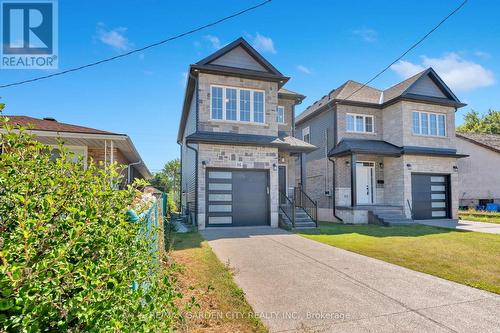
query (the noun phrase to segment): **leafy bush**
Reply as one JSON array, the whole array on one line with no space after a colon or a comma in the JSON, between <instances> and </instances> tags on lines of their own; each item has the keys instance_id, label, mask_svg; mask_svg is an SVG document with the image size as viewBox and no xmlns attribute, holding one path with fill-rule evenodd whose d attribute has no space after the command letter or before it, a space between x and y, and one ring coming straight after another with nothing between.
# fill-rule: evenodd
<instances>
[{"instance_id":1,"label":"leafy bush","mask_svg":"<svg viewBox=\"0 0 500 333\"><path fill-rule=\"evenodd\" d=\"M82 161L76 163L70 162L72 156L63 149L60 157L53 161L47 153L51 150L22 131L14 133L7 125L3 124L8 134L1 134L0 143L3 147L3 152L0 156L0 331L19 332L89 331L94 332L160 332L170 331L178 313L173 301L178 297L168 273L158 265L153 264L158 257L151 249L150 243L141 231L145 228L144 221L133 223L126 221L125 214L137 191L131 186L123 190L112 190L112 183L119 183L120 176L116 166L104 168L91 163L85 169Z\"/></svg>"}]
</instances>

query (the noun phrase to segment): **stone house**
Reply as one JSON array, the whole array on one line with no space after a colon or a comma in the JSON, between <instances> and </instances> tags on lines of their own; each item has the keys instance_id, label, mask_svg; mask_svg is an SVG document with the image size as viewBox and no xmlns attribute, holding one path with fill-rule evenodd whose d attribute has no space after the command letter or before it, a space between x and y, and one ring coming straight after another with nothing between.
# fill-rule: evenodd
<instances>
[{"instance_id":1,"label":"stone house","mask_svg":"<svg viewBox=\"0 0 500 333\"><path fill-rule=\"evenodd\" d=\"M477 133L456 133L457 152L469 155L470 157L458 160L459 178L460 178L459 187L459 206L463 208L474 208L478 206L484 206L488 203L500 203L500 173L499 169L500 163L500 135Z\"/></svg>"},{"instance_id":2,"label":"stone house","mask_svg":"<svg viewBox=\"0 0 500 333\"><path fill-rule=\"evenodd\" d=\"M190 65L177 141L181 147L181 194L182 210L199 229L214 226L231 226L268 225L276 227L286 211L285 207L294 193L293 188L295 184L295 162L297 154L314 150L314 146L294 137L294 109L305 97L300 94L284 89L284 84L289 80L243 39L240 38L194 64ZM311 222L304 210L299 212L307 224ZM295 207L288 207L288 215L295 214Z\"/></svg>"},{"instance_id":3,"label":"stone house","mask_svg":"<svg viewBox=\"0 0 500 333\"><path fill-rule=\"evenodd\" d=\"M134 179L139 178L147 179L151 177L151 174L128 135L115 133L87 127L59 122L53 118L48 117L41 119L25 116L7 116L9 125L18 125L27 128L27 132L34 134L36 140L53 147L52 153L55 157L58 153L58 148L59 144L58 140L62 140L66 149L74 154L75 158L83 157L84 164L92 161L98 164L102 162L103 165L116 162L119 165L124 166L122 184L131 183Z\"/></svg>"},{"instance_id":4,"label":"stone house","mask_svg":"<svg viewBox=\"0 0 500 333\"><path fill-rule=\"evenodd\" d=\"M458 176L458 159L467 155L457 153L457 140L455 134L455 111L464 106L431 67L384 91L349 80L310 106L297 117L295 135L318 147L315 151L301 154L297 183L318 202L318 214L320 220L354 223L408 223L412 220L457 218L459 197Z\"/></svg>"}]
</instances>

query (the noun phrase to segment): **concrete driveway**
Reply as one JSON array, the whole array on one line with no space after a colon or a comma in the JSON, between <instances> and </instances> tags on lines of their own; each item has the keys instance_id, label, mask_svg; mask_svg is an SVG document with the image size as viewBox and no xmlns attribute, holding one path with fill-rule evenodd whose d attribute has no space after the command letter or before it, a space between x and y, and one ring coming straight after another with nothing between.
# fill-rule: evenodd
<instances>
[{"instance_id":1,"label":"concrete driveway","mask_svg":"<svg viewBox=\"0 0 500 333\"><path fill-rule=\"evenodd\" d=\"M419 224L423 224L427 225L440 227L454 229L470 231L487 233L500 234L500 224L479 222L474 221L460 220L455 220L448 219L444 220L423 220L417 221Z\"/></svg>"},{"instance_id":2,"label":"concrete driveway","mask_svg":"<svg viewBox=\"0 0 500 333\"><path fill-rule=\"evenodd\" d=\"M209 229L202 232L219 259L233 268L236 281L246 294L247 299L256 313L272 332L490 332L500 332L500 296L390 264L300 237L282 230L263 227L259 228L225 228Z\"/></svg>"}]
</instances>

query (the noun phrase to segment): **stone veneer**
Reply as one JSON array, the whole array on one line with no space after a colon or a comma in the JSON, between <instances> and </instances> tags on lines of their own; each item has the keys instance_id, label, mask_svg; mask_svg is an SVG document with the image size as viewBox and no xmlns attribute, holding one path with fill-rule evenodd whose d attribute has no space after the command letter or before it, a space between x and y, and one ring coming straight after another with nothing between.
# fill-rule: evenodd
<instances>
[{"instance_id":1,"label":"stone veneer","mask_svg":"<svg viewBox=\"0 0 500 333\"><path fill-rule=\"evenodd\" d=\"M270 207L271 217L270 221L272 227L278 227L278 215L279 211L278 202L279 198L278 187L278 171L273 169L273 164L278 165L278 148L250 146L217 145L213 144L199 144L198 163L198 229L205 229L206 225L206 168L226 168L247 169L258 169L269 170L270 180ZM206 167L201 164L204 160L206 163Z\"/></svg>"}]
</instances>

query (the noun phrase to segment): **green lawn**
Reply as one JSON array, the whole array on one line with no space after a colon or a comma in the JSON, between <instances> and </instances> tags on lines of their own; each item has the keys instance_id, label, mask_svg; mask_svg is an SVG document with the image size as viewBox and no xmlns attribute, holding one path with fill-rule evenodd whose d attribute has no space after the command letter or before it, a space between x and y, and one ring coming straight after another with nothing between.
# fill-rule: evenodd
<instances>
[{"instance_id":1,"label":"green lawn","mask_svg":"<svg viewBox=\"0 0 500 333\"><path fill-rule=\"evenodd\" d=\"M184 296L178 305L182 308L188 307L184 314L186 322L179 326L180 331L191 332L268 332L260 320L254 317L252 308L247 302L243 291L236 284L233 279L233 273L230 266L224 264L219 261L207 243L198 232L181 233L173 234L173 248L170 254L175 264L180 266L177 283L181 292Z\"/></svg>"},{"instance_id":2,"label":"green lawn","mask_svg":"<svg viewBox=\"0 0 500 333\"><path fill-rule=\"evenodd\" d=\"M402 266L474 287L500 294L500 235L472 232L458 231L421 225L409 226L396 226L386 227L374 225L348 225L329 223L321 223L318 230L300 231L300 235L310 239Z\"/></svg>"}]
</instances>

